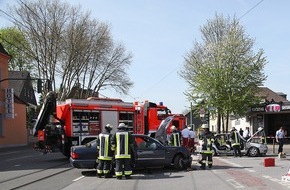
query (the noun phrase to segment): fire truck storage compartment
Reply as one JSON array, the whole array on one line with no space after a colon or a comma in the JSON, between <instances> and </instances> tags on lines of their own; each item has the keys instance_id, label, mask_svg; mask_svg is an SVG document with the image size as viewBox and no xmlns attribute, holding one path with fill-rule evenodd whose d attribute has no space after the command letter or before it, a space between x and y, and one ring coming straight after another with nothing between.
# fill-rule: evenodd
<instances>
[{"instance_id":1,"label":"fire truck storage compartment","mask_svg":"<svg viewBox=\"0 0 290 190\"><path fill-rule=\"evenodd\" d=\"M73 130L73 136L79 136L94 135L98 135L101 131L100 120L99 113L98 111L88 110L73 110L72 114L73 122L72 128L73 127L72 132Z\"/></svg>"}]
</instances>

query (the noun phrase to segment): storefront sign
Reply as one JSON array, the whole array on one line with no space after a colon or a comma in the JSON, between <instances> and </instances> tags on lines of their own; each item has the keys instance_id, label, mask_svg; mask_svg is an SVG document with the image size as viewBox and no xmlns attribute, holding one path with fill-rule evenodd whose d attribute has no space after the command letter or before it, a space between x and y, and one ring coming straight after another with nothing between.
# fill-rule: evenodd
<instances>
[{"instance_id":1,"label":"storefront sign","mask_svg":"<svg viewBox=\"0 0 290 190\"><path fill-rule=\"evenodd\" d=\"M284 105L283 107L282 105L282 110L290 110L290 105Z\"/></svg>"},{"instance_id":2,"label":"storefront sign","mask_svg":"<svg viewBox=\"0 0 290 190\"><path fill-rule=\"evenodd\" d=\"M266 112L280 112L281 110L281 106L278 104L270 104L266 106L265 109Z\"/></svg>"},{"instance_id":3,"label":"storefront sign","mask_svg":"<svg viewBox=\"0 0 290 190\"><path fill-rule=\"evenodd\" d=\"M5 90L5 100L6 116L5 114L6 118L13 119L14 117L14 92L13 88L8 88L6 89Z\"/></svg>"},{"instance_id":4,"label":"storefront sign","mask_svg":"<svg viewBox=\"0 0 290 190\"><path fill-rule=\"evenodd\" d=\"M264 107L252 107L251 110L253 112L264 112L265 111Z\"/></svg>"}]
</instances>

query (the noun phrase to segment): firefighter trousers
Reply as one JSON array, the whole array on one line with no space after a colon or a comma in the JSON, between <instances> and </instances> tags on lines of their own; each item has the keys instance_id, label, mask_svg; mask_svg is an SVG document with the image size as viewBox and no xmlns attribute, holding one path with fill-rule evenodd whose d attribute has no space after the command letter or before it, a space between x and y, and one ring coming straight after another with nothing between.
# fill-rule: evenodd
<instances>
[{"instance_id":1,"label":"firefighter trousers","mask_svg":"<svg viewBox=\"0 0 290 190\"><path fill-rule=\"evenodd\" d=\"M202 158L201 161L201 168L204 169L205 169L206 165L207 162L209 168L211 168L213 163L212 154L213 153L201 153Z\"/></svg>"},{"instance_id":2,"label":"firefighter trousers","mask_svg":"<svg viewBox=\"0 0 290 190\"><path fill-rule=\"evenodd\" d=\"M98 166L97 167L97 171L98 175L105 175L105 177L107 177L111 175L112 165L112 161L110 160L99 160Z\"/></svg>"},{"instance_id":3,"label":"firefighter trousers","mask_svg":"<svg viewBox=\"0 0 290 190\"><path fill-rule=\"evenodd\" d=\"M132 172L131 163L131 158L120 158L115 160L116 164L115 173L116 177L119 177L123 175L124 174L126 176L131 176Z\"/></svg>"}]
</instances>

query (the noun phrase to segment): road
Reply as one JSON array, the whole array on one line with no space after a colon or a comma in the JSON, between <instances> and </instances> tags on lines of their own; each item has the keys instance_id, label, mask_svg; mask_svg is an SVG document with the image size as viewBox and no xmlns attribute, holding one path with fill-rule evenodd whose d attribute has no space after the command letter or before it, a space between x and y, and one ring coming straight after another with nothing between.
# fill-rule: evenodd
<instances>
[{"instance_id":1,"label":"road","mask_svg":"<svg viewBox=\"0 0 290 190\"><path fill-rule=\"evenodd\" d=\"M51 189L56 190L60 189L67 190L81 189L84 190L120 189L133 190L139 189L146 190L152 189L165 190L171 189L186 190L213 189L220 190L245 189L249 190L254 189L261 189L265 190L269 189L290 189L290 182L285 182L281 180L281 176L285 174L290 166L290 155L283 159L278 158L270 152L266 157L251 157L233 158L232 156L214 157L214 167L210 170L200 170L196 161L193 161L192 169L187 171L176 171L169 169L159 169L135 171L130 180L118 180L114 178L108 179L102 179L96 178L96 172L93 170L85 170L75 169L70 166L68 159L59 153L55 153L44 155L34 151L29 147L19 147L21 148L0 149L0 189L6 190L10 189L33 190ZM264 167L264 158L275 158L275 167Z\"/></svg>"}]
</instances>

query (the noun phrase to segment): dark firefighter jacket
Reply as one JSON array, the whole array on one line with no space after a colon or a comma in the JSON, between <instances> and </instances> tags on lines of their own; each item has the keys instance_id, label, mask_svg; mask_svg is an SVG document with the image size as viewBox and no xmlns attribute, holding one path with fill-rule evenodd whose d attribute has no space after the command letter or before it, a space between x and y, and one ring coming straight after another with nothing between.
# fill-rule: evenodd
<instances>
[{"instance_id":1,"label":"dark firefighter jacket","mask_svg":"<svg viewBox=\"0 0 290 190\"><path fill-rule=\"evenodd\" d=\"M133 140L132 135L128 131L121 129L119 129L113 136L111 142L112 150L116 151L115 152L115 159L130 158L131 158L131 153L133 146Z\"/></svg>"},{"instance_id":2,"label":"dark firefighter jacket","mask_svg":"<svg viewBox=\"0 0 290 190\"><path fill-rule=\"evenodd\" d=\"M203 143L202 146L201 153L210 154L212 153L212 144L214 140L214 136L212 132L208 131L209 132L203 132L201 136L201 139Z\"/></svg>"},{"instance_id":3,"label":"dark firefighter jacket","mask_svg":"<svg viewBox=\"0 0 290 190\"><path fill-rule=\"evenodd\" d=\"M98 159L101 160L112 160L114 153L111 149L111 140L112 136L111 134L107 132L104 132L99 134L99 137L97 141L97 148L99 151L99 155Z\"/></svg>"}]
</instances>

